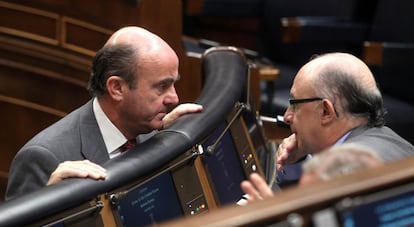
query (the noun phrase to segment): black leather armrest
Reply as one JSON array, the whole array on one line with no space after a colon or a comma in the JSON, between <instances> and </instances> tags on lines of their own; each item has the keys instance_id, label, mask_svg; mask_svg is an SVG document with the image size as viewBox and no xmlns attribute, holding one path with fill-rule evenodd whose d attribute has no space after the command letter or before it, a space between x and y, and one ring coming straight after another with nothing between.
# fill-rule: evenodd
<instances>
[{"instance_id":1,"label":"black leather armrest","mask_svg":"<svg viewBox=\"0 0 414 227\"><path fill-rule=\"evenodd\" d=\"M336 43L338 42L350 44L358 44L362 45L363 41L367 40L369 32L370 24L346 18L330 17L294 17L290 18L284 17L286 18L281 18L282 40L285 43Z\"/></svg>"},{"instance_id":2,"label":"black leather armrest","mask_svg":"<svg viewBox=\"0 0 414 227\"><path fill-rule=\"evenodd\" d=\"M239 49L232 47L218 47L207 50L202 57L202 68L206 81L201 94L195 102L204 106L202 113L184 115L168 128L160 131L152 137L129 152L110 160L102 166L106 168L108 176L105 180L98 181L90 179L71 178L58 183L4 202L0 206L0 226L26 226L31 223L48 217L96 198L96 196L122 186L126 184L154 173L186 151L210 134L212 130L220 125L233 108L235 104L240 98L246 85L248 68L245 57Z\"/></svg>"}]
</instances>

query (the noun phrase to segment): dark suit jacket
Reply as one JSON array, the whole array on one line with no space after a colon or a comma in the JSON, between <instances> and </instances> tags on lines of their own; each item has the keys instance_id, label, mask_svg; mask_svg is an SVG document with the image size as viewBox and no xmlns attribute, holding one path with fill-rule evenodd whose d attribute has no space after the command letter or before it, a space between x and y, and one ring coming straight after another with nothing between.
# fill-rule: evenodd
<instances>
[{"instance_id":1,"label":"dark suit jacket","mask_svg":"<svg viewBox=\"0 0 414 227\"><path fill-rule=\"evenodd\" d=\"M380 158L385 162L387 162L399 160L409 156L414 155L414 146L398 135L396 133L386 126L377 128L378 127L370 128L365 126L361 126L352 130L351 134L347 137L344 143L354 143L358 144L363 145L375 151ZM272 187L283 187L292 185L297 183L302 173L301 168L302 162L297 163L297 164L289 166L285 168L289 172L288 176L278 172L278 181L277 186Z\"/></svg>"},{"instance_id":2,"label":"dark suit jacket","mask_svg":"<svg viewBox=\"0 0 414 227\"><path fill-rule=\"evenodd\" d=\"M6 199L41 188L45 186L51 174L61 162L72 160L82 160L87 159L98 164L102 164L107 161L109 157L105 144L95 117L93 111L92 99L91 100L49 127L43 130L22 147L13 160L9 173L9 178L6 195Z\"/></svg>"},{"instance_id":3,"label":"dark suit jacket","mask_svg":"<svg viewBox=\"0 0 414 227\"><path fill-rule=\"evenodd\" d=\"M414 146L395 133L395 132L386 126L382 127L378 127L370 128L366 126L361 126L354 129L344 142L345 143L355 143L359 144L364 145L372 149L386 162L393 161L405 158L414 154Z\"/></svg>"}]
</instances>

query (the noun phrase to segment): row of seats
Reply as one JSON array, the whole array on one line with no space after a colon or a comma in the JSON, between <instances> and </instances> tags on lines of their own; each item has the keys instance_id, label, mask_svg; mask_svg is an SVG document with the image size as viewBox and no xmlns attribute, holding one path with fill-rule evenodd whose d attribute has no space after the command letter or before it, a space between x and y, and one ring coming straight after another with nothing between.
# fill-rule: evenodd
<instances>
[{"instance_id":1,"label":"row of seats","mask_svg":"<svg viewBox=\"0 0 414 227\"><path fill-rule=\"evenodd\" d=\"M316 54L331 51L342 51L341 46L357 47L361 49L348 49L368 64L376 77L379 86L383 93L384 101L384 106L387 110L386 123L409 141L414 142L414 137L411 132L414 121L410 116L414 113L414 96L410 89L409 81L414 53L414 32L410 29L414 24L413 16L414 2L407 0L396 1L386 0L379 0L372 6L374 10L372 19L349 18L333 17L307 17L285 18L281 20L282 40L288 46L298 45L299 48L303 46L322 45L319 50L314 52ZM270 109L264 111L270 113L282 113L288 104L286 99L287 98L292 77L285 77L283 82L276 82L273 86L274 94L266 100ZM339 45L337 49L329 49L331 44ZM292 34L299 33L300 35L294 39ZM301 51L299 50L290 52L294 54Z\"/></svg>"},{"instance_id":2,"label":"row of seats","mask_svg":"<svg viewBox=\"0 0 414 227\"><path fill-rule=\"evenodd\" d=\"M268 60L280 70L279 78L271 83L262 83L260 109L262 114L275 116L283 114L288 105L289 91L293 78L300 66L307 62L312 55L335 51L342 51L351 53L361 58L370 66L384 95L384 105L387 111L386 124L392 128L408 140L414 143L414 135L410 133L414 123L410 116L414 113L414 96L410 89L409 78L413 61L414 33L411 28L414 24L413 16L414 2L407 0L394 1L390 0L371 0L367 1L347 0L319 0L315 1L297 0L262 0L258 1L238 0L228 0L219 7L217 0L202 0L199 17L214 17L226 20L244 18L256 18L259 22L256 32L256 42L255 49L258 53L258 58ZM241 42L231 39L222 38L221 42L230 43ZM240 22L240 27L246 26Z\"/></svg>"}]
</instances>

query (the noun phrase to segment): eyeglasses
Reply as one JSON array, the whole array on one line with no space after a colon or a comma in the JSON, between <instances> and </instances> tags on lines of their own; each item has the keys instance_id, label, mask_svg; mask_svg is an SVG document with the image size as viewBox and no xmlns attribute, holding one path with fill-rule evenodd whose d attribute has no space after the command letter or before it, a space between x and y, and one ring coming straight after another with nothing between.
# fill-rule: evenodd
<instances>
[{"instance_id":1,"label":"eyeglasses","mask_svg":"<svg viewBox=\"0 0 414 227\"><path fill-rule=\"evenodd\" d=\"M289 108L293 111L295 111L295 105L298 104L317 101L323 100L323 98L317 97L313 97L313 98L297 99L289 99L289 104L290 104Z\"/></svg>"}]
</instances>

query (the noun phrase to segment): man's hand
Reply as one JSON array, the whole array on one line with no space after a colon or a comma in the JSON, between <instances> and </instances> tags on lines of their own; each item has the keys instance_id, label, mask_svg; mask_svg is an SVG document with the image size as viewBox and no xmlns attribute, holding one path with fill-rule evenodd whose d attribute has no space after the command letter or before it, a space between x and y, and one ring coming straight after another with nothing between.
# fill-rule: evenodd
<instances>
[{"instance_id":1,"label":"man's hand","mask_svg":"<svg viewBox=\"0 0 414 227\"><path fill-rule=\"evenodd\" d=\"M167 128L168 127L177 119L183 115L190 113L194 113L201 112L203 108L201 105L192 103L184 103L186 104L181 104L179 105L170 112L162 119L163 123L163 128Z\"/></svg>"},{"instance_id":2,"label":"man's hand","mask_svg":"<svg viewBox=\"0 0 414 227\"><path fill-rule=\"evenodd\" d=\"M297 148L297 143L296 136L297 135L293 134L288 137L283 139L282 143L280 144L276 153L277 162L278 166L278 170L282 171L284 167L284 166L295 163L296 162L301 158L305 156L307 154L302 154Z\"/></svg>"},{"instance_id":3,"label":"man's hand","mask_svg":"<svg viewBox=\"0 0 414 227\"><path fill-rule=\"evenodd\" d=\"M93 163L88 160L84 160L80 161L67 161L60 163L56 169L51 175L48 181L47 185L54 184L67 178L90 178L98 180L106 178L106 170L98 164Z\"/></svg>"},{"instance_id":4,"label":"man's hand","mask_svg":"<svg viewBox=\"0 0 414 227\"><path fill-rule=\"evenodd\" d=\"M248 195L248 201L251 202L264 199L265 198L273 197L273 193L271 189L267 184L265 180L258 174L256 173L252 173L249 179L251 180L246 180L241 183L241 187L244 192Z\"/></svg>"}]
</instances>

